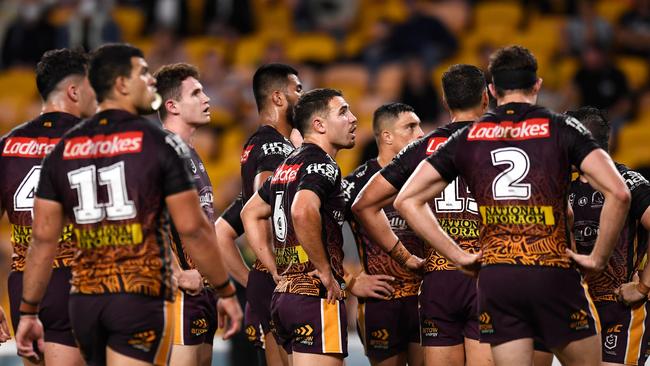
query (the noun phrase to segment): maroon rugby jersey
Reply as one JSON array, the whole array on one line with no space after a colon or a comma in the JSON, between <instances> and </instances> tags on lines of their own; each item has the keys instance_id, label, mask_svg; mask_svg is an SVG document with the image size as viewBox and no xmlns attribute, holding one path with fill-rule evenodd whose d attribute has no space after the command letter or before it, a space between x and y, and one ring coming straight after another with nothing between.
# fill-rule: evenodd
<instances>
[{"instance_id":1,"label":"maroon rugby jersey","mask_svg":"<svg viewBox=\"0 0 650 366\"><path fill-rule=\"evenodd\" d=\"M243 224L241 220L241 212L243 208L243 203L241 194L239 194L235 200L224 210L220 217L224 219L234 230L238 237L244 234Z\"/></svg>"},{"instance_id":2,"label":"maroon rugby jersey","mask_svg":"<svg viewBox=\"0 0 650 366\"><path fill-rule=\"evenodd\" d=\"M12 262L12 271L23 271L26 253L31 238L32 212L34 196L39 180L42 160L54 147L64 133L78 123L80 119L67 113L56 112L42 114L32 121L22 124L11 131L0 140L0 206L6 210L12 227L11 241L13 249ZM59 242L59 247L53 264L54 268L70 266L75 252L75 244L70 225L66 225L64 232Z\"/></svg>"},{"instance_id":3,"label":"maroon rugby jersey","mask_svg":"<svg viewBox=\"0 0 650 366\"><path fill-rule=\"evenodd\" d=\"M579 166L584 158L598 146L587 129L574 118L553 113L542 107L524 103L510 103L499 107L493 112L489 112L479 121L457 132L441 147L427 159L446 181L453 181L458 175L464 178L478 204L481 217L480 244L483 251L482 265L502 264L570 267L571 263L565 252L568 242L566 217L568 188L570 183L571 165Z\"/></svg>"},{"instance_id":4,"label":"maroon rugby jersey","mask_svg":"<svg viewBox=\"0 0 650 366\"><path fill-rule=\"evenodd\" d=\"M166 196L194 189L194 181L188 169L189 149L178 136L165 132L159 124L121 110L108 110L99 113L69 131L44 161L36 197L61 202L66 218L73 223L78 246L72 271L71 293L88 294L121 293L133 293L174 299L171 289L170 244L167 236L169 219L165 203Z\"/></svg>"},{"instance_id":5,"label":"maroon rugby jersey","mask_svg":"<svg viewBox=\"0 0 650 366\"><path fill-rule=\"evenodd\" d=\"M421 281L421 276L405 268L395 261L380 247L372 241L361 224L357 222L351 213L351 206L361 190L375 173L382 169L376 159L371 159L360 166L342 181L343 185L344 198L346 203L346 219L350 224L354 236L361 261L364 267L365 272L372 275L381 274L391 275L395 278L395 291L390 297L397 298L418 295ZM383 208L393 231L412 254L423 257L424 250L421 240L408 226L391 204Z\"/></svg>"},{"instance_id":6,"label":"maroon rugby jersey","mask_svg":"<svg viewBox=\"0 0 650 366\"><path fill-rule=\"evenodd\" d=\"M589 291L594 301L618 301L614 292L624 283L631 281L633 275L639 267L646 252L647 246L648 233L640 223L640 219L650 204L650 183L639 173L628 168L621 164L616 164L618 170L624 179L632 195L631 207L623 229L620 234L617 244L604 272L594 275L586 276ZM576 180L571 184L569 201L574 213L574 225L573 230L578 253L589 254L592 250L598 234L600 216L604 201L603 195L594 189L587 183Z\"/></svg>"},{"instance_id":7,"label":"maroon rugby jersey","mask_svg":"<svg viewBox=\"0 0 650 366\"><path fill-rule=\"evenodd\" d=\"M343 242L342 229L345 205L341 183L340 169L334 160L316 144L306 143L292 153L275 171L272 177L266 181L259 191L261 198L272 207L274 246L278 273L284 277L274 291L312 296L327 297L327 292L320 280L309 275L315 268L309 259L295 232L291 215L291 209L296 193L301 190L310 190L317 194L321 202L322 241L334 275L338 282L343 284Z\"/></svg>"},{"instance_id":8,"label":"maroon rugby jersey","mask_svg":"<svg viewBox=\"0 0 650 366\"><path fill-rule=\"evenodd\" d=\"M241 168L242 190L242 199L244 205L255 193L254 185L255 177L260 173L266 171L273 172L294 149L292 143L273 127L268 125L264 125L259 127L257 131L251 135L244 145L240 160ZM253 263L253 268L265 272L269 272L258 259Z\"/></svg>"},{"instance_id":9,"label":"maroon rugby jersey","mask_svg":"<svg viewBox=\"0 0 650 366\"><path fill-rule=\"evenodd\" d=\"M208 219L210 223L214 223L213 192L213 188L209 176L201 159L193 147L188 146L190 152L189 169L192 174L200 200L201 207ZM196 269L196 267L186 251L174 226L172 221L170 227L172 243L172 249L177 258L182 269L185 270Z\"/></svg>"},{"instance_id":10,"label":"maroon rugby jersey","mask_svg":"<svg viewBox=\"0 0 650 366\"><path fill-rule=\"evenodd\" d=\"M475 252L479 251L478 235L479 217L476 203L463 179L457 178L445 188L441 194L429 203L437 219L447 234L451 237L465 250L469 252ZM422 160L434 153L453 133L467 126L473 122L454 122L433 131L408 145L385 167L381 171L382 176L394 187L399 190L403 186ZM426 273L438 270L454 270L455 268L446 258L439 254L428 245L417 238L420 245L424 246L427 256L425 266Z\"/></svg>"}]
</instances>

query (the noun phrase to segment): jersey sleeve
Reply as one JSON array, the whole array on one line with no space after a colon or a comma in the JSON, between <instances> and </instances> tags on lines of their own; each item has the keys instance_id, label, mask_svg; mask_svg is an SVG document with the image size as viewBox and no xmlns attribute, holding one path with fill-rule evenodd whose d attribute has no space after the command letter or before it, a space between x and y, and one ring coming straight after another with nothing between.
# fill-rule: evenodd
<instances>
[{"instance_id":1,"label":"jersey sleeve","mask_svg":"<svg viewBox=\"0 0 650 366\"><path fill-rule=\"evenodd\" d=\"M268 142L258 145L260 146L256 153L257 164L255 175L265 171L269 171L272 172L285 160L286 156L282 147L284 145L283 142L275 141L277 142Z\"/></svg>"},{"instance_id":2,"label":"jersey sleeve","mask_svg":"<svg viewBox=\"0 0 650 366\"><path fill-rule=\"evenodd\" d=\"M357 187L357 183L349 176L344 178L341 183L345 205L345 212L344 212L346 220L352 219L351 211L351 207L359 192L359 190Z\"/></svg>"},{"instance_id":3,"label":"jersey sleeve","mask_svg":"<svg viewBox=\"0 0 650 366\"><path fill-rule=\"evenodd\" d=\"M579 168L582 162L587 155L594 150L600 148L598 144L592 136L588 129L574 117L566 116L562 116L559 125L560 131L559 135L562 143L567 150L569 155L569 161L575 166Z\"/></svg>"},{"instance_id":4,"label":"jersey sleeve","mask_svg":"<svg viewBox=\"0 0 650 366\"><path fill-rule=\"evenodd\" d=\"M325 202L330 194L334 193L337 190L336 183L341 181L336 178L339 178L340 174L338 167L330 163L325 163L313 162L315 163L305 164L304 170L300 177L300 180L298 184L297 191L304 190L310 190L317 194L322 202Z\"/></svg>"},{"instance_id":5,"label":"jersey sleeve","mask_svg":"<svg viewBox=\"0 0 650 366\"><path fill-rule=\"evenodd\" d=\"M392 186L398 190L403 186L421 161L425 154L423 150L426 148L426 144L422 141L418 140L413 143L406 146L401 152L396 155L388 165L381 169L380 173Z\"/></svg>"},{"instance_id":6,"label":"jersey sleeve","mask_svg":"<svg viewBox=\"0 0 650 366\"><path fill-rule=\"evenodd\" d=\"M45 157L42 163L39 181L35 195L36 197L53 201L61 202L63 201L62 196L56 186L56 180L53 174L56 170L57 158L56 160L57 153L60 153L60 149L55 149L50 154Z\"/></svg>"},{"instance_id":7,"label":"jersey sleeve","mask_svg":"<svg viewBox=\"0 0 650 366\"><path fill-rule=\"evenodd\" d=\"M459 174L454 158L459 147L461 141L463 137L462 132L467 129L463 129L456 132L441 146L431 155L425 160L434 167L446 182L452 182Z\"/></svg>"},{"instance_id":8,"label":"jersey sleeve","mask_svg":"<svg viewBox=\"0 0 650 366\"><path fill-rule=\"evenodd\" d=\"M269 176L264 182L260 188L259 187L258 193L262 200L268 204L270 205L271 203L271 181L273 176Z\"/></svg>"},{"instance_id":9,"label":"jersey sleeve","mask_svg":"<svg viewBox=\"0 0 650 366\"><path fill-rule=\"evenodd\" d=\"M162 146L158 155L162 171L162 189L164 197L192 189L195 189L195 182L189 169L191 157L189 147L176 135L169 133L164 138L165 142Z\"/></svg>"},{"instance_id":10,"label":"jersey sleeve","mask_svg":"<svg viewBox=\"0 0 650 366\"><path fill-rule=\"evenodd\" d=\"M243 202L241 193L226 209L221 216L235 231L238 237L239 236L243 235L244 231L243 224L241 220L240 214L242 210L243 206Z\"/></svg>"},{"instance_id":11,"label":"jersey sleeve","mask_svg":"<svg viewBox=\"0 0 650 366\"><path fill-rule=\"evenodd\" d=\"M636 218L640 219L650 205L650 183L642 174L619 165L618 168L626 184L630 191L632 196L630 212Z\"/></svg>"}]
</instances>

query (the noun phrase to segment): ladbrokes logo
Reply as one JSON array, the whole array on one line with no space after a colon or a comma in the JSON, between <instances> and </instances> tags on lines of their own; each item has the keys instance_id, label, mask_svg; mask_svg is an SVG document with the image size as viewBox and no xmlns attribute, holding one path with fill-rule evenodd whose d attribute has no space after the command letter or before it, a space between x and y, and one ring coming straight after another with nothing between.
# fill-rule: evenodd
<instances>
[{"instance_id":1,"label":"ladbrokes logo","mask_svg":"<svg viewBox=\"0 0 650 366\"><path fill-rule=\"evenodd\" d=\"M143 132L139 131L131 131L109 135L85 136L76 137L66 140L63 155L63 160L111 157L124 154L137 153L142 151L142 146Z\"/></svg>"},{"instance_id":2,"label":"ladbrokes logo","mask_svg":"<svg viewBox=\"0 0 650 366\"><path fill-rule=\"evenodd\" d=\"M493 141L496 140L524 140L550 137L549 119L540 119L531 119L516 123L511 121L504 121L500 123L483 122L477 123L471 126L467 139L468 140Z\"/></svg>"},{"instance_id":3,"label":"ladbrokes logo","mask_svg":"<svg viewBox=\"0 0 650 366\"><path fill-rule=\"evenodd\" d=\"M429 139L427 147L426 154L429 155L433 154L438 148L448 140L446 137L431 137L433 138Z\"/></svg>"},{"instance_id":4,"label":"ladbrokes logo","mask_svg":"<svg viewBox=\"0 0 650 366\"><path fill-rule=\"evenodd\" d=\"M303 163L299 164L289 165L283 164L277 168L271 181L271 184L286 184L293 181L297 178L298 172Z\"/></svg>"},{"instance_id":5,"label":"ladbrokes logo","mask_svg":"<svg viewBox=\"0 0 650 366\"><path fill-rule=\"evenodd\" d=\"M248 159L250 155L250 153L255 145L250 145L244 149L240 158L240 164L244 164Z\"/></svg>"},{"instance_id":6,"label":"ladbrokes logo","mask_svg":"<svg viewBox=\"0 0 650 366\"><path fill-rule=\"evenodd\" d=\"M35 158L42 158L51 151L60 139L52 139L45 137L38 137L34 138L30 137L11 137L6 140L6 142L2 152L2 156L12 157Z\"/></svg>"}]
</instances>

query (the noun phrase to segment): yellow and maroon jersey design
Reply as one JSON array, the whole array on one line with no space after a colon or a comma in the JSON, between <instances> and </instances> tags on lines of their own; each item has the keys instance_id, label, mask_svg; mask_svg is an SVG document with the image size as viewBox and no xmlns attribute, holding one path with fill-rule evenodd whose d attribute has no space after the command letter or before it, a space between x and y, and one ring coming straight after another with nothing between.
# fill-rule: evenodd
<instances>
[{"instance_id":1,"label":"yellow and maroon jersey design","mask_svg":"<svg viewBox=\"0 0 650 366\"><path fill-rule=\"evenodd\" d=\"M267 180L259 191L260 195L272 208L274 246L278 273L286 278L277 285L276 291L312 296L326 297L326 291L320 280L309 275L315 268L297 237L292 220L291 209L295 195L301 190L309 190L317 194L321 202L322 241L334 275L339 283L343 283L343 241L342 228L345 205L341 183L340 169L334 160L323 150L315 144L306 143L292 153L275 171L272 177Z\"/></svg>"},{"instance_id":2,"label":"yellow and maroon jersey design","mask_svg":"<svg viewBox=\"0 0 650 366\"><path fill-rule=\"evenodd\" d=\"M189 168L195 183L202 209L210 223L214 223L213 192L213 188L209 176L201 159L193 148L189 146L190 151ZM182 269L184 270L197 269L182 243L180 237L172 222L170 226L170 234L172 242L172 250L176 256Z\"/></svg>"},{"instance_id":3,"label":"yellow and maroon jersey design","mask_svg":"<svg viewBox=\"0 0 650 366\"><path fill-rule=\"evenodd\" d=\"M371 240L363 227L354 218L349 209L361 190L375 173L382 169L376 159L371 159L360 166L343 180L343 189L346 206L346 219L350 224L357 246L360 258L366 273L371 274L385 274L395 277L394 293L391 298L398 298L417 295L420 288L421 276L403 267L392 259L387 253ZM424 256L424 249L421 241L391 205L383 208L393 230L410 252L420 257Z\"/></svg>"},{"instance_id":4,"label":"yellow and maroon jersey design","mask_svg":"<svg viewBox=\"0 0 650 366\"><path fill-rule=\"evenodd\" d=\"M12 228L11 241L13 249L12 262L12 271L23 271L25 263L26 252L32 236L32 212L34 196L40 177L42 159L53 149L65 132L76 125L81 119L69 114L60 112L44 113L32 121L22 124L11 131L0 140L0 197L0 205L7 213ZM53 264L54 268L67 267L72 264L75 251L75 244L71 225L67 225L59 241L59 247Z\"/></svg>"},{"instance_id":5,"label":"yellow and maroon jersey design","mask_svg":"<svg viewBox=\"0 0 650 366\"><path fill-rule=\"evenodd\" d=\"M606 268L602 273L586 276L589 291L594 301L618 301L614 291L624 283L631 281L634 273L638 270L647 248L648 233L640 223L640 219L650 204L650 183L639 173L628 168L621 164L616 164L618 170L624 179L632 195L631 207L623 229L620 234L617 244ZM600 216L604 201L603 194L595 190L587 183L576 180L571 184L569 201L574 213L574 225L573 230L577 251L582 254L589 254L593 248L599 229Z\"/></svg>"},{"instance_id":6,"label":"yellow and maroon jersey design","mask_svg":"<svg viewBox=\"0 0 650 366\"><path fill-rule=\"evenodd\" d=\"M254 185L255 177L260 173L266 171L273 172L294 149L292 143L273 127L268 125L264 125L259 127L255 133L251 135L244 145L240 161L241 167L242 189L241 195L243 205L255 194ZM255 269L265 272L269 272L258 259L252 264ZM241 226L239 222L234 226Z\"/></svg>"},{"instance_id":7,"label":"yellow and maroon jersey design","mask_svg":"<svg viewBox=\"0 0 650 366\"><path fill-rule=\"evenodd\" d=\"M51 154L44 160L36 197L61 202L66 217L72 224L77 243L75 262L72 268L71 292L80 294L133 293L172 299L170 257L171 253L168 232L169 219L165 203L166 196L194 189L194 183L188 168L189 149L178 137L163 130L159 124L121 110L108 110L99 113L70 130L54 148Z\"/></svg>"},{"instance_id":8,"label":"yellow and maroon jersey design","mask_svg":"<svg viewBox=\"0 0 650 366\"><path fill-rule=\"evenodd\" d=\"M511 103L498 107L494 112L488 113L479 121L455 133L449 140L427 159L447 181L452 181L458 176L462 176L477 202L481 221L480 242L483 252L482 265L499 264L549 266L568 268L571 264L565 253L568 241L566 217L568 188L570 181L571 165L579 166L586 155L599 147L586 128L573 118L555 114L541 107L523 103Z\"/></svg>"},{"instance_id":9,"label":"yellow and maroon jersey design","mask_svg":"<svg viewBox=\"0 0 650 366\"><path fill-rule=\"evenodd\" d=\"M478 251L479 219L476 203L462 177L451 182L440 195L432 200L429 204L437 219L445 231L465 250L472 252ZM467 126L472 122L455 122L433 131L408 145L385 167L380 171L383 177L399 191L419 164L443 145L454 132ZM440 270L455 270L454 266L445 258L419 239L417 239L425 249L426 256L425 273Z\"/></svg>"}]
</instances>

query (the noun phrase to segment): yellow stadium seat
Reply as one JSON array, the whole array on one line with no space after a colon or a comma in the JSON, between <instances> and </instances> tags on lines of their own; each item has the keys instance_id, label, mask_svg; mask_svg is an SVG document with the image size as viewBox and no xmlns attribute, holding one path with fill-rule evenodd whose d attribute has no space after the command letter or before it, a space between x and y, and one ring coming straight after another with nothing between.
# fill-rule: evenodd
<instances>
[{"instance_id":1,"label":"yellow stadium seat","mask_svg":"<svg viewBox=\"0 0 650 366\"><path fill-rule=\"evenodd\" d=\"M326 34L302 34L292 38L286 45L287 47L286 51L288 59L295 62L314 61L324 63L333 61L337 57L338 51L338 46L335 40L330 36Z\"/></svg>"},{"instance_id":2,"label":"yellow stadium seat","mask_svg":"<svg viewBox=\"0 0 650 366\"><path fill-rule=\"evenodd\" d=\"M599 0L596 5L596 12L612 24L617 24L621 15L630 8L630 2L622 0Z\"/></svg>"},{"instance_id":3,"label":"yellow stadium seat","mask_svg":"<svg viewBox=\"0 0 650 366\"><path fill-rule=\"evenodd\" d=\"M13 68L0 73L0 96L14 96L32 98L37 96L37 92L34 73L33 70L26 68Z\"/></svg>"},{"instance_id":4,"label":"yellow stadium seat","mask_svg":"<svg viewBox=\"0 0 650 366\"><path fill-rule=\"evenodd\" d=\"M206 36L202 37L195 37L186 39L183 43L184 48L189 57L188 61L202 69L204 56L210 51L214 51L220 54L226 54L227 44L222 40L215 37Z\"/></svg>"},{"instance_id":5,"label":"yellow stadium seat","mask_svg":"<svg viewBox=\"0 0 650 366\"><path fill-rule=\"evenodd\" d=\"M115 21L120 29L122 40L129 42L134 42L141 36L145 23L145 18L143 13L136 7L124 6L116 6L114 9L112 14Z\"/></svg>"},{"instance_id":6,"label":"yellow stadium seat","mask_svg":"<svg viewBox=\"0 0 650 366\"><path fill-rule=\"evenodd\" d=\"M267 46L267 39L260 36L254 35L241 38L237 43L234 50L233 60L236 65L243 66L252 66L257 64L261 60Z\"/></svg>"},{"instance_id":7,"label":"yellow stadium seat","mask_svg":"<svg viewBox=\"0 0 650 366\"><path fill-rule=\"evenodd\" d=\"M634 90L638 89L646 84L648 77L650 65L649 65L648 61L640 57L626 56L621 56L616 59L616 64L626 76L629 86Z\"/></svg>"},{"instance_id":8,"label":"yellow stadium seat","mask_svg":"<svg viewBox=\"0 0 650 366\"><path fill-rule=\"evenodd\" d=\"M285 1L254 0L253 3L253 11L257 29L267 35L286 37L292 32L293 16L291 12L291 7L287 5Z\"/></svg>"},{"instance_id":9,"label":"yellow stadium seat","mask_svg":"<svg viewBox=\"0 0 650 366\"><path fill-rule=\"evenodd\" d=\"M368 88L369 77L367 69L363 66L358 64L349 64L345 65L334 65L327 68L323 73L321 81L322 85L332 88L341 90L350 104L354 107L365 94Z\"/></svg>"},{"instance_id":10,"label":"yellow stadium seat","mask_svg":"<svg viewBox=\"0 0 650 366\"><path fill-rule=\"evenodd\" d=\"M477 4L474 10L475 24L478 29L481 29L486 26L493 26L497 25L512 29L514 30L521 20L522 18L522 9L520 3L516 1L484 1Z\"/></svg>"},{"instance_id":11,"label":"yellow stadium seat","mask_svg":"<svg viewBox=\"0 0 650 366\"><path fill-rule=\"evenodd\" d=\"M140 38L131 42L132 45L139 48L144 54L146 58L150 53L153 48L153 41L151 38L147 37L148 38Z\"/></svg>"}]
</instances>

